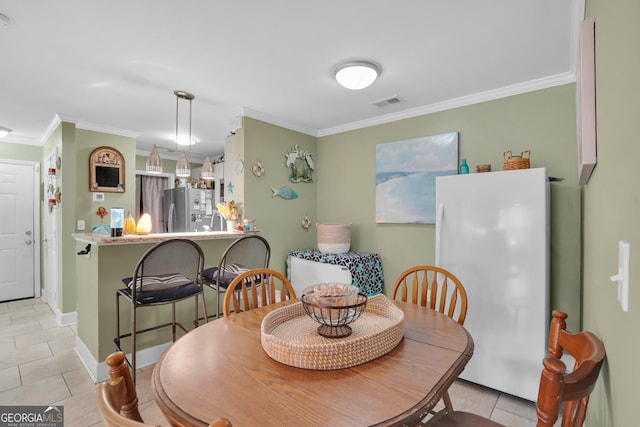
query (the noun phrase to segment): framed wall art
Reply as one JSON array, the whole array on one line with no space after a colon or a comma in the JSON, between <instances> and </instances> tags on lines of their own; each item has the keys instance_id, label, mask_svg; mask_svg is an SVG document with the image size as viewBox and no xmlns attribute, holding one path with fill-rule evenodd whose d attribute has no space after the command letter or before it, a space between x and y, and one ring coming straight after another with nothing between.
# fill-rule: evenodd
<instances>
[{"instance_id":1,"label":"framed wall art","mask_svg":"<svg viewBox=\"0 0 640 427\"><path fill-rule=\"evenodd\" d=\"M587 183L597 163L596 140L595 70L595 24L594 19L582 21L580 25L579 48L579 54L576 79L576 113L578 152L578 180L580 186Z\"/></svg>"},{"instance_id":2,"label":"framed wall art","mask_svg":"<svg viewBox=\"0 0 640 427\"><path fill-rule=\"evenodd\" d=\"M117 150L110 147L102 146L93 150L89 159L89 174L90 178L89 187L90 191L95 192L125 192L125 165L123 155Z\"/></svg>"},{"instance_id":3,"label":"framed wall art","mask_svg":"<svg viewBox=\"0 0 640 427\"><path fill-rule=\"evenodd\" d=\"M458 160L458 131L438 135L378 144L376 146L376 223L418 223L431 224L435 223L435 181L437 176L457 174Z\"/></svg>"}]
</instances>

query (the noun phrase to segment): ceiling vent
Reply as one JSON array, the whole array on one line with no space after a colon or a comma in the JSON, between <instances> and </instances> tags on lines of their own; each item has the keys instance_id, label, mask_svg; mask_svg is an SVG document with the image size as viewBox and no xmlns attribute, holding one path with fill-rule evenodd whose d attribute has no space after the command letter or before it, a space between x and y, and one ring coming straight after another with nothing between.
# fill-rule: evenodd
<instances>
[{"instance_id":1,"label":"ceiling vent","mask_svg":"<svg viewBox=\"0 0 640 427\"><path fill-rule=\"evenodd\" d=\"M405 102L405 100L398 96L394 96L392 97L376 101L371 103L373 105L377 107L384 107L400 103Z\"/></svg>"}]
</instances>

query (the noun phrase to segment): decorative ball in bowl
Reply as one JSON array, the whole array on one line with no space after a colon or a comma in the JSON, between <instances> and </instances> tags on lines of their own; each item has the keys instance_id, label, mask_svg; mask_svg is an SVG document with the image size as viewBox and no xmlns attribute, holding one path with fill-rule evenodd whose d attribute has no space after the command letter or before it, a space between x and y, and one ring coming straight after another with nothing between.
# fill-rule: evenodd
<instances>
[{"instance_id":1,"label":"decorative ball in bowl","mask_svg":"<svg viewBox=\"0 0 640 427\"><path fill-rule=\"evenodd\" d=\"M342 338L350 335L353 329L348 325L358 319L364 311L367 303L367 296L359 291L358 287L349 284L333 283L325 283L312 285L304 289L301 299L305 312L315 321L319 323L318 334L328 338Z\"/></svg>"}]
</instances>

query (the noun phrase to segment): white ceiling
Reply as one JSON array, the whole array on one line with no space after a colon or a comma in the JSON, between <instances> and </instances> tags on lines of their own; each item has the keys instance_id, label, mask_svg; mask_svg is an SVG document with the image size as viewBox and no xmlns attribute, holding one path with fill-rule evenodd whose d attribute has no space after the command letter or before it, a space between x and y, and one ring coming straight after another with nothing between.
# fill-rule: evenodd
<instances>
[{"instance_id":1,"label":"white ceiling","mask_svg":"<svg viewBox=\"0 0 640 427\"><path fill-rule=\"evenodd\" d=\"M152 144L174 149L176 88L193 93L193 134L198 142L191 148L193 154L222 155L225 136L237 128L238 117L246 115L313 135L319 136L574 81L578 23L582 18L585 0L327 0L316 2L296 0L243 0L223 1L201 0L121 0L99 1L75 0L0 0L0 12L10 18L9 26L0 25L0 125L14 130L3 142L41 145L61 119L83 128L137 137L138 150L148 152ZM382 65L382 74L372 86L360 91L345 90L333 80L332 69L342 62L364 58ZM370 103L397 95L406 102L378 108Z\"/></svg>"}]
</instances>

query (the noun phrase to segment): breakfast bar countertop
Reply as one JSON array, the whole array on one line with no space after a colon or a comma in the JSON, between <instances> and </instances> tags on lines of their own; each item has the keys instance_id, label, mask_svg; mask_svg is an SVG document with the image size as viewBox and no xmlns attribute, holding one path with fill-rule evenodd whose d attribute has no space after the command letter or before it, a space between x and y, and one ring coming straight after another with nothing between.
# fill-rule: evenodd
<instances>
[{"instance_id":1,"label":"breakfast bar countertop","mask_svg":"<svg viewBox=\"0 0 640 427\"><path fill-rule=\"evenodd\" d=\"M75 240L87 243L95 244L99 246L108 245L139 244L137 243L155 243L166 240L176 238L183 238L193 240L235 239L239 238L245 235L258 233L258 231L247 232L241 231L219 231L215 232L192 232L170 233L132 234L115 237L105 234L85 232L71 234Z\"/></svg>"}]
</instances>

